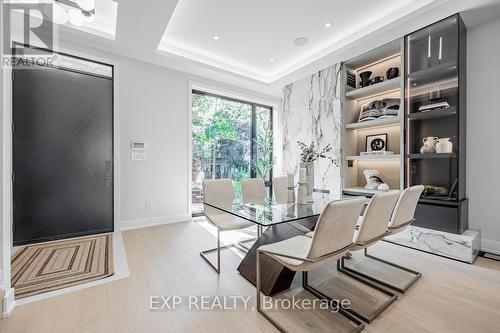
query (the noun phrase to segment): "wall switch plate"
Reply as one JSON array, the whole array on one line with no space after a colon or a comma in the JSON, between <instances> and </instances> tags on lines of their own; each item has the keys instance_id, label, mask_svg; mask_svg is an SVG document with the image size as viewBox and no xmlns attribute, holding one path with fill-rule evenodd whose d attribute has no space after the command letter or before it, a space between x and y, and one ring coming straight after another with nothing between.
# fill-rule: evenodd
<instances>
[{"instance_id":1,"label":"wall switch plate","mask_svg":"<svg viewBox=\"0 0 500 333\"><path fill-rule=\"evenodd\" d=\"M138 140L132 140L131 143L131 149L134 150L144 150L146 147L145 141L140 139L136 139Z\"/></svg>"},{"instance_id":2,"label":"wall switch plate","mask_svg":"<svg viewBox=\"0 0 500 333\"><path fill-rule=\"evenodd\" d=\"M147 158L147 154L145 153L138 153L132 152L131 155L131 160L136 161L146 160Z\"/></svg>"}]
</instances>

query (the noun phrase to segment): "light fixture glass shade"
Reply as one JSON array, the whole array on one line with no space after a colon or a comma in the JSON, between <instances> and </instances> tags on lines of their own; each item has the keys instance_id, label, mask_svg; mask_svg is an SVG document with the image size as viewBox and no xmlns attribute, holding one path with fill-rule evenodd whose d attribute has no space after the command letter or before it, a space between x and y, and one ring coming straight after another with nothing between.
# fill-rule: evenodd
<instances>
[{"instance_id":1,"label":"light fixture glass shade","mask_svg":"<svg viewBox=\"0 0 500 333\"><path fill-rule=\"evenodd\" d=\"M85 18L81 11L82 10L74 9L70 9L68 12L69 16L69 19L70 23L76 26L83 26L85 23L84 18Z\"/></svg>"},{"instance_id":2,"label":"light fixture glass shade","mask_svg":"<svg viewBox=\"0 0 500 333\"><path fill-rule=\"evenodd\" d=\"M80 8L87 11L91 11L91 10L95 9L95 0L76 0L76 2Z\"/></svg>"},{"instance_id":3,"label":"light fixture glass shade","mask_svg":"<svg viewBox=\"0 0 500 333\"><path fill-rule=\"evenodd\" d=\"M59 24L64 24L68 22L69 17L67 11L58 3L54 3L52 6L52 19L54 23Z\"/></svg>"}]
</instances>

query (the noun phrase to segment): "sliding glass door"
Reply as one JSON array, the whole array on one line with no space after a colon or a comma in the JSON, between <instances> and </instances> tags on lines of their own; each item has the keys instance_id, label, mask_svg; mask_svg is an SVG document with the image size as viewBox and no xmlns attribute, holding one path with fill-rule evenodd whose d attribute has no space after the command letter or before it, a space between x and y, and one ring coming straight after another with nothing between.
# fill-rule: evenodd
<instances>
[{"instance_id":1,"label":"sliding glass door","mask_svg":"<svg viewBox=\"0 0 500 333\"><path fill-rule=\"evenodd\" d=\"M240 179L254 177L263 177L270 187L272 167L272 108L262 105L199 91L193 90L192 95L192 211L194 216L201 213L203 200L202 183L204 179L212 179L229 178L233 180L233 188L236 195L241 196Z\"/></svg>"}]
</instances>

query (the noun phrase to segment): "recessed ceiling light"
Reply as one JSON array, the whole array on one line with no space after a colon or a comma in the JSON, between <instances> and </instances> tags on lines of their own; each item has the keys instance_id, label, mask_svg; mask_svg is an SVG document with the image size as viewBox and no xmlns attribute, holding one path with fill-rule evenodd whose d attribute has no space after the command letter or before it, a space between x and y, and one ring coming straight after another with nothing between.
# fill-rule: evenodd
<instances>
[{"instance_id":1,"label":"recessed ceiling light","mask_svg":"<svg viewBox=\"0 0 500 333\"><path fill-rule=\"evenodd\" d=\"M274 58L270 58L269 60L270 62L274 62L276 60Z\"/></svg>"},{"instance_id":2,"label":"recessed ceiling light","mask_svg":"<svg viewBox=\"0 0 500 333\"><path fill-rule=\"evenodd\" d=\"M326 22L324 26L327 28L329 28L331 26L331 22L327 22L327 24Z\"/></svg>"},{"instance_id":3,"label":"recessed ceiling light","mask_svg":"<svg viewBox=\"0 0 500 333\"><path fill-rule=\"evenodd\" d=\"M308 42L308 38L304 37L299 37L294 40L294 45L298 46L302 46L306 44Z\"/></svg>"},{"instance_id":4,"label":"recessed ceiling light","mask_svg":"<svg viewBox=\"0 0 500 333\"><path fill-rule=\"evenodd\" d=\"M214 36L213 39L215 40L219 40L219 37L218 36Z\"/></svg>"}]
</instances>

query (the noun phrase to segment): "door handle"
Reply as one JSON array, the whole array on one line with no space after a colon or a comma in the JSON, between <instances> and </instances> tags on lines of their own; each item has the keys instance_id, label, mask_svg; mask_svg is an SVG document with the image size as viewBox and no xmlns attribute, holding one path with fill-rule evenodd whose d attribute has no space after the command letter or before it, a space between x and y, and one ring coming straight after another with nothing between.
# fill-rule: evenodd
<instances>
[{"instance_id":1,"label":"door handle","mask_svg":"<svg viewBox=\"0 0 500 333\"><path fill-rule=\"evenodd\" d=\"M105 184L105 187L108 188L111 186L111 174L112 172L111 161L106 161L105 164L105 174L102 178Z\"/></svg>"}]
</instances>

